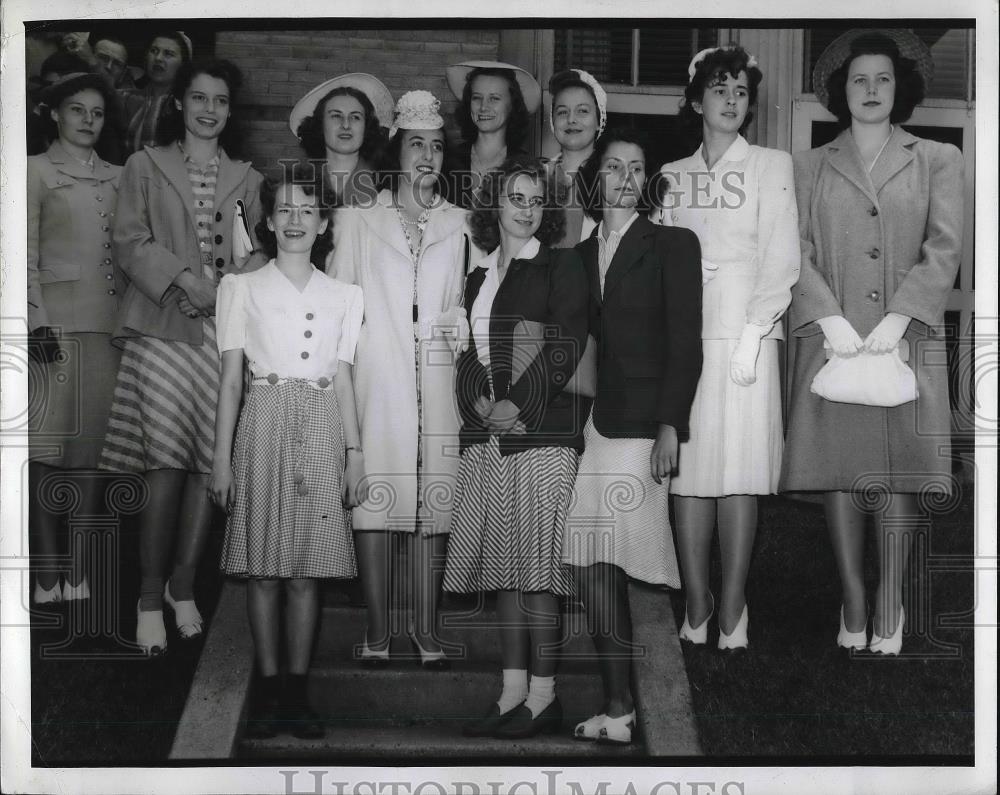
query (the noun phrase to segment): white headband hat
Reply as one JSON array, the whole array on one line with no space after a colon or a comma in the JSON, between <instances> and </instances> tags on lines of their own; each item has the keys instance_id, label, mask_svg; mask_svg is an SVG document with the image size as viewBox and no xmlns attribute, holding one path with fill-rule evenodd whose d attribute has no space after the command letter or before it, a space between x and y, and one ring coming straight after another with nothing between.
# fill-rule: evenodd
<instances>
[{"instance_id":1,"label":"white headband hat","mask_svg":"<svg viewBox=\"0 0 1000 795\"><path fill-rule=\"evenodd\" d=\"M693 80L695 75L698 64L705 59L708 55L721 50L731 50L736 49L736 45L727 45L723 47L711 47L702 50L695 55L689 64L688 70L689 83ZM753 68L758 66L757 59L752 55L748 53L747 68Z\"/></svg>"},{"instance_id":2,"label":"white headband hat","mask_svg":"<svg viewBox=\"0 0 1000 795\"><path fill-rule=\"evenodd\" d=\"M607 96L606 92L600 84L589 72L579 69L571 69L567 71L576 72L580 80L588 86L593 92L599 113L599 125L596 138L604 132L607 121ZM554 135L555 134L553 118L551 112L549 116L550 128Z\"/></svg>"},{"instance_id":3,"label":"white headband hat","mask_svg":"<svg viewBox=\"0 0 1000 795\"><path fill-rule=\"evenodd\" d=\"M389 131L389 137L393 138L398 130L426 129L431 130L444 128L444 120L439 112L441 102L431 92L424 90L414 90L403 94L397 101L393 123Z\"/></svg>"}]
</instances>

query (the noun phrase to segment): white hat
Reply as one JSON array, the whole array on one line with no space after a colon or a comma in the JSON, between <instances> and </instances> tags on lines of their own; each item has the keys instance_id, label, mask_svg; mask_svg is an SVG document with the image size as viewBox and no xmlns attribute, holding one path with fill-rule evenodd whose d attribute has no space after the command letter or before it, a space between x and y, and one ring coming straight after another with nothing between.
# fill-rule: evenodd
<instances>
[{"instance_id":1,"label":"white hat","mask_svg":"<svg viewBox=\"0 0 1000 795\"><path fill-rule=\"evenodd\" d=\"M528 113L534 113L539 107L541 100L541 89L538 83L532 75L524 69L508 63L493 61L468 61L447 66L446 75L449 86L455 97L461 100L468 75L476 69L503 69L512 71L519 85Z\"/></svg>"},{"instance_id":2,"label":"white hat","mask_svg":"<svg viewBox=\"0 0 1000 795\"><path fill-rule=\"evenodd\" d=\"M387 87L377 78L367 73L348 73L329 79L307 92L294 106L289 118L289 125L294 135L298 135L298 129L302 122L314 113L319 101L334 89L343 86L354 88L365 94L374 106L376 116L381 126L388 127L392 124L393 110L393 98Z\"/></svg>"},{"instance_id":3,"label":"white hat","mask_svg":"<svg viewBox=\"0 0 1000 795\"><path fill-rule=\"evenodd\" d=\"M408 92L401 96L396 105L394 120L389 131L390 139L401 129L407 130L420 129L432 130L444 128L444 121L439 112L441 102L431 92L424 90L416 90Z\"/></svg>"}]
</instances>

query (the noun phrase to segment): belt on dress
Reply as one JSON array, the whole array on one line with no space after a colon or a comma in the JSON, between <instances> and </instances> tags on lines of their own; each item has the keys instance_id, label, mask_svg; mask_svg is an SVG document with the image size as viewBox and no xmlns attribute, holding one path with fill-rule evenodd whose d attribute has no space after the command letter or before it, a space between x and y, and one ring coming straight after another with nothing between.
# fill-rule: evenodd
<instances>
[{"instance_id":1,"label":"belt on dress","mask_svg":"<svg viewBox=\"0 0 1000 795\"><path fill-rule=\"evenodd\" d=\"M333 385L333 378L324 376L317 379L312 379L293 377L283 377L279 376L275 373L271 373L266 376L255 376L251 379L251 383L262 385L298 384L316 389L323 390L330 389Z\"/></svg>"}]
</instances>

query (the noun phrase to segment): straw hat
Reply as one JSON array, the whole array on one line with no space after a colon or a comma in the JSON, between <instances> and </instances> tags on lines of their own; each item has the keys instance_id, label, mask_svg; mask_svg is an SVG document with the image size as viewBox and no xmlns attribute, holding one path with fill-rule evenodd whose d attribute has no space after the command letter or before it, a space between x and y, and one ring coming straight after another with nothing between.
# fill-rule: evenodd
<instances>
[{"instance_id":1,"label":"straw hat","mask_svg":"<svg viewBox=\"0 0 1000 795\"><path fill-rule=\"evenodd\" d=\"M447 66L446 75L448 84L455 97L461 100L468 75L476 69L505 69L513 72L521 90L528 113L534 113L539 107L541 100L541 89L538 83L532 75L524 69L508 63L492 61L469 61Z\"/></svg>"},{"instance_id":2,"label":"straw hat","mask_svg":"<svg viewBox=\"0 0 1000 795\"><path fill-rule=\"evenodd\" d=\"M441 103L431 92L424 90L412 90L401 96L396 106L393 123L389 131L389 137L393 138L398 130L436 130L444 127L444 120L439 112Z\"/></svg>"},{"instance_id":3,"label":"straw hat","mask_svg":"<svg viewBox=\"0 0 1000 795\"><path fill-rule=\"evenodd\" d=\"M302 121L313 114L319 101L334 89L343 86L354 88L365 94L373 105L380 126L388 128L392 125L394 101L388 89L378 78L366 73L348 73L329 79L307 92L294 106L289 118L289 126L296 136Z\"/></svg>"},{"instance_id":4,"label":"straw hat","mask_svg":"<svg viewBox=\"0 0 1000 795\"><path fill-rule=\"evenodd\" d=\"M853 41L863 35L880 34L889 38L897 45L902 56L916 62L916 68L923 78L925 87L929 87L934 73L933 58L928 47L911 31L904 29L852 29L843 34L829 44L819 58L813 71L813 90L821 104L828 108L827 80L836 69L840 68L849 57Z\"/></svg>"}]
</instances>

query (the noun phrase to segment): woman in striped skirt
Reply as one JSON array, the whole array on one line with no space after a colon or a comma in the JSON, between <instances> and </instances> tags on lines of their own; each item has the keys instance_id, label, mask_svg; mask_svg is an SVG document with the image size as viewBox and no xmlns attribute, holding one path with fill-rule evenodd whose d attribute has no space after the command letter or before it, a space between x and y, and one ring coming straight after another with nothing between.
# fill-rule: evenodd
<instances>
[{"instance_id":1,"label":"woman in striped skirt","mask_svg":"<svg viewBox=\"0 0 1000 795\"><path fill-rule=\"evenodd\" d=\"M582 431L591 400L565 388L584 351L587 335L588 287L582 263L575 250L548 248L564 232L564 212L555 198L555 182L539 161L513 157L483 179L482 207L474 211L471 222L474 240L481 249L493 251L467 279L464 302L472 325L472 344L458 361L458 400L463 422L460 437L462 451L444 584L445 590L461 592L498 591L497 611L501 629L503 689L484 717L465 726L464 733L471 736L525 737L558 729L563 713L554 691L556 656L542 653L559 642L559 597L573 592L569 571L562 563L562 535L582 443Z\"/></svg>"},{"instance_id":2,"label":"woman in striped skirt","mask_svg":"<svg viewBox=\"0 0 1000 795\"><path fill-rule=\"evenodd\" d=\"M230 160L221 144L241 75L236 67L227 60L184 67L177 75L171 109L161 128L162 145L132 155L123 171L114 238L120 264L130 281L121 309L116 339L124 346L100 467L142 475L149 494L140 516L140 598L137 608L137 644L149 655L162 653L168 644L161 611L164 600L172 607L181 639L199 637L203 622L194 601L193 582L211 519L207 488L213 453L215 408L219 381L219 357L216 348L214 315L217 282L224 274L242 268L245 258L234 251L234 217L240 204L251 229L259 216L260 175L245 162ZM172 550L174 558L170 581L163 583Z\"/></svg>"}]
</instances>

